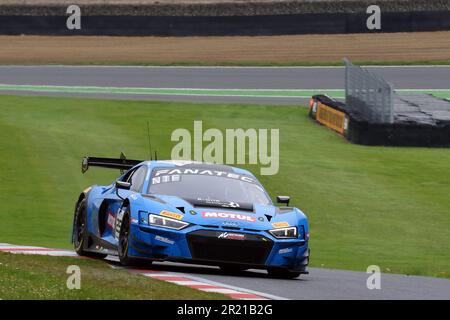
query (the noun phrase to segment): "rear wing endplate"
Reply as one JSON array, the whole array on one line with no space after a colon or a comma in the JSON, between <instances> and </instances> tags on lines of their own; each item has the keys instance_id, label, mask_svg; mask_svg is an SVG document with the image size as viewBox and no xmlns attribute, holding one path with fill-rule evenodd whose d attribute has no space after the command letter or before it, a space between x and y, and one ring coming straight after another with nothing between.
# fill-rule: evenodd
<instances>
[{"instance_id":1,"label":"rear wing endplate","mask_svg":"<svg viewBox=\"0 0 450 320\"><path fill-rule=\"evenodd\" d=\"M82 159L82 163L81 170L83 174L88 170L90 166L100 167L114 169L118 169L122 171L127 170L144 161L142 160L136 160L126 159L125 155L122 152L120 158L111 158L91 157L87 156Z\"/></svg>"}]
</instances>

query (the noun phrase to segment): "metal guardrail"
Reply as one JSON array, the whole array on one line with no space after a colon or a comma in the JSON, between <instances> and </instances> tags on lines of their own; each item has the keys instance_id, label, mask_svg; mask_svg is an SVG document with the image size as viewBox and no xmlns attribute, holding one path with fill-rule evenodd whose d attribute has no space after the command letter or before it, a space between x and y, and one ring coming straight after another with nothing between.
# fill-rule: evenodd
<instances>
[{"instance_id":1,"label":"metal guardrail","mask_svg":"<svg viewBox=\"0 0 450 320\"><path fill-rule=\"evenodd\" d=\"M346 97L346 104L366 117L369 122L374 123L393 123L394 119L393 114L393 107L395 94L392 85L380 77L359 66L352 64L348 59L344 59L346 69L345 71L346 83L345 87Z\"/></svg>"}]
</instances>

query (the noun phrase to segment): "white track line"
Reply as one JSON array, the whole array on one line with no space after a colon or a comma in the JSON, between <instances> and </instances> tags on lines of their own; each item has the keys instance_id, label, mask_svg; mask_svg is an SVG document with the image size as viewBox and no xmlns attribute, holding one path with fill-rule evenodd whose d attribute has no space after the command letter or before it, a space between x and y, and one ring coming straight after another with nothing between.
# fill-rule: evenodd
<instances>
[{"instance_id":1,"label":"white track line","mask_svg":"<svg viewBox=\"0 0 450 320\"><path fill-rule=\"evenodd\" d=\"M290 299L286 298L266 293L249 289L245 288L238 287L231 285L225 284L202 278L188 274L184 276L191 278L190 279L201 281L207 284L215 285L225 287L230 289L234 289L242 291L264 297L273 300L288 300Z\"/></svg>"},{"instance_id":2,"label":"white track line","mask_svg":"<svg viewBox=\"0 0 450 320\"><path fill-rule=\"evenodd\" d=\"M180 285L188 286L197 285L204 285L204 283L199 281L187 280L183 280L179 281L170 281L173 283Z\"/></svg>"},{"instance_id":3,"label":"white track line","mask_svg":"<svg viewBox=\"0 0 450 320\"><path fill-rule=\"evenodd\" d=\"M286 300L286 299L268 294L251 290L244 288L228 285L221 283L210 281L206 279L198 277L195 277L189 274L174 272L166 272L162 271L149 273L148 270L143 270L139 272L148 277L169 282L180 285L184 285L196 289L207 292L215 292L229 295L233 298L242 298L238 296L243 296L242 299L264 300L265 299Z\"/></svg>"}]
</instances>

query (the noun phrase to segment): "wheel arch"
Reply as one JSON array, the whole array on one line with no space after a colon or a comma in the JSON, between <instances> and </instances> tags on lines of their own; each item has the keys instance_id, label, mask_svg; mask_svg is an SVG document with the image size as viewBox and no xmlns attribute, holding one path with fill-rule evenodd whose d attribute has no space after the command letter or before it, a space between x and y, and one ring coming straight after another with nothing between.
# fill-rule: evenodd
<instances>
[{"instance_id":1,"label":"wheel arch","mask_svg":"<svg viewBox=\"0 0 450 320\"><path fill-rule=\"evenodd\" d=\"M131 206L131 204L129 198L125 198L122 204L122 208L126 207L127 206Z\"/></svg>"},{"instance_id":2,"label":"wheel arch","mask_svg":"<svg viewBox=\"0 0 450 320\"><path fill-rule=\"evenodd\" d=\"M130 218L138 218L139 213L138 212L142 210L145 210L145 205L142 198L140 194L134 194L130 196L126 198L125 198L122 204L122 208L129 207L129 210Z\"/></svg>"},{"instance_id":3,"label":"wheel arch","mask_svg":"<svg viewBox=\"0 0 450 320\"><path fill-rule=\"evenodd\" d=\"M71 242L74 243L75 231L75 218L78 206L83 200L88 198L88 195L90 191L91 191L93 186L91 186L82 191L78 197L78 198L75 204L73 218L72 229L72 233Z\"/></svg>"}]
</instances>

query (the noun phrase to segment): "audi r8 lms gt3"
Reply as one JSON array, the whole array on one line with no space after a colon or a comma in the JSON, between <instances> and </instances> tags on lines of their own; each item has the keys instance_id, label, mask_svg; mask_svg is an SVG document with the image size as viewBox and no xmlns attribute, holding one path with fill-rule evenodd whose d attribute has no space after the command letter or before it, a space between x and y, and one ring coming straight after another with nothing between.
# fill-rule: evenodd
<instances>
[{"instance_id":1,"label":"audi r8 lms gt3","mask_svg":"<svg viewBox=\"0 0 450 320\"><path fill-rule=\"evenodd\" d=\"M121 264L128 265L144 260L151 261L175 261L219 266L226 271L237 271L252 268L266 269L274 277L293 278L305 273L309 260L308 240L309 236L307 216L300 210L289 206L289 196L278 196L276 201L286 206L275 206L265 189L249 171L229 166L197 162L175 161L141 161L137 160L85 157L82 164L83 173L91 166L121 169L123 173L112 184L104 186L94 185L83 191L76 202L73 226L73 241L76 252L80 255L103 258L107 255L118 255Z\"/></svg>"}]
</instances>

